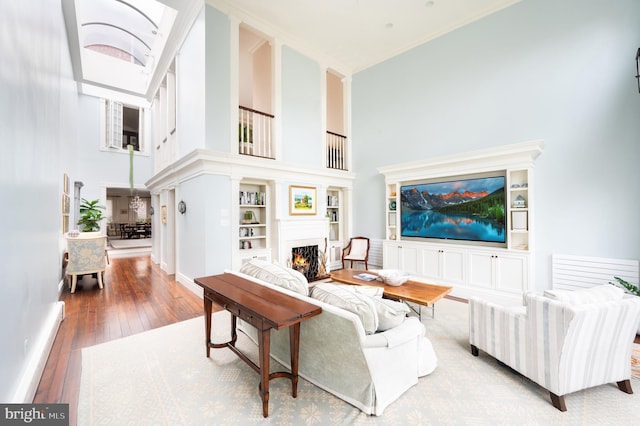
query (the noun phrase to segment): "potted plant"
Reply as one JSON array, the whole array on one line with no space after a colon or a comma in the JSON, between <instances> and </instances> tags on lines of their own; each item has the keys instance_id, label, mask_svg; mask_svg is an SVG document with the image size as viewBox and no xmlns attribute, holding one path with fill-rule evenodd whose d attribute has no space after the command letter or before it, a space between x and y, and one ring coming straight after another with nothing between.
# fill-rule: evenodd
<instances>
[{"instance_id":1,"label":"potted plant","mask_svg":"<svg viewBox=\"0 0 640 426\"><path fill-rule=\"evenodd\" d=\"M613 276L616 281L618 286L623 287L626 291L627 293L640 297L640 287L636 286L631 283L630 283L619 277L617 277ZM640 324L639 327L636 334L640 335ZM609 282L611 283L609 284L616 285L616 283Z\"/></svg>"},{"instance_id":2,"label":"potted plant","mask_svg":"<svg viewBox=\"0 0 640 426\"><path fill-rule=\"evenodd\" d=\"M80 207L80 213L81 217L77 224L82 226L82 232L94 232L100 230L100 222L103 218L102 211L106 209L106 207L98 204L99 200L98 199L90 201L83 198Z\"/></svg>"},{"instance_id":3,"label":"potted plant","mask_svg":"<svg viewBox=\"0 0 640 426\"><path fill-rule=\"evenodd\" d=\"M623 287L627 292L636 296L640 297L640 288L630 283L619 277L614 277L614 278L617 282L619 286ZM615 283L609 283L615 285Z\"/></svg>"}]
</instances>

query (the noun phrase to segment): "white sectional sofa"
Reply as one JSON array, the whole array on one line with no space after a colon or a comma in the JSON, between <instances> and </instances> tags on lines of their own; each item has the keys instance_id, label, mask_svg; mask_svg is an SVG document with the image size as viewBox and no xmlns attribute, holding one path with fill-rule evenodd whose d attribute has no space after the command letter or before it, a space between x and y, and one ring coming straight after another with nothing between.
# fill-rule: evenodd
<instances>
[{"instance_id":1,"label":"white sectional sofa","mask_svg":"<svg viewBox=\"0 0 640 426\"><path fill-rule=\"evenodd\" d=\"M305 294L309 292L305 277L296 271L274 264L254 259L242 267L240 272L231 272L265 286L322 307L323 313L301 323L299 363L299 373L301 377L344 400L368 414L380 416L385 408L418 382L419 378L432 372L437 367L437 358L430 342L425 335L425 328L416 317L406 317L404 313L399 317L393 318L377 300L371 304L366 295L356 295L357 299L350 299L351 295L344 293L345 287L334 284L318 284L311 293L321 293L324 299L340 304L350 300L356 300L352 311L313 298ZM289 334L287 329L271 331L271 356L283 365L290 367ZM254 327L240 321L238 328L256 342L256 332ZM371 312L365 312L367 305L376 305L382 309L372 326ZM390 326L387 330L374 332L373 328Z\"/></svg>"}]
</instances>

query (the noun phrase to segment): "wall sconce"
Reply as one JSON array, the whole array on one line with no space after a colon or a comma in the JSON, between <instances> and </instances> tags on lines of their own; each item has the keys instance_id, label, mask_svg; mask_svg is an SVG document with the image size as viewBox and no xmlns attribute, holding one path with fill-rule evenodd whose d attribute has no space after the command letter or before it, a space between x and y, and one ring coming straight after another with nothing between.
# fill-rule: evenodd
<instances>
[{"instance_id":1,"label":"wall sconce","mask_svg":"<svg viewBox=\"0 0 640 426\"><path fill-rule=\"evenodd\" d=\"M149 210L150 217L151 216L155 215L154 214L154 208L151 206Z\"/></svg>"},{"instance_id":2,"label":"wall sconce","mask_svg":"<svg viewBox=\"0 0 640 426\"><path fill-rule=\"evenodd\" d=\"M638 90L640 94L640 49L639 47L636 56L636 76L635 76L638 82Z\"/></svg>"},{"instance_id":3,"label":"wall sconce","mask_svg":"<svg viewBox=\"0 0 640 426\"><path fill-rule=\"evenodd\" d=\"M187 207L185 202L184 201L180 201L178 204L178 210L181 214L185 214Z\"/></svg>"}]
</instances>

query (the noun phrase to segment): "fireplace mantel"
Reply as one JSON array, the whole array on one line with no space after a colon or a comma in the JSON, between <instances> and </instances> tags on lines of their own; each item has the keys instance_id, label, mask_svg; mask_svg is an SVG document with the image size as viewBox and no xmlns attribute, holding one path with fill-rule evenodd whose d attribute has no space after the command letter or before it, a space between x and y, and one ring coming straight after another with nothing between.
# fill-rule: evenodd
<instances>
[{"instance_id":1,"label":"fireplace mantel","mask_svg":"<svg viewBox=\"0 0 640 426\"><path fill-rule=\"evenodd\" d=\"M329 223L327 218L321 219L283 219L277 220L278 240L279 245L278 261L285 263L290 259L292 248L301 246L312 245L318 245L320 250L325 251L325 243L328 244L329 234Z\"/></svg>"}]
</instances>

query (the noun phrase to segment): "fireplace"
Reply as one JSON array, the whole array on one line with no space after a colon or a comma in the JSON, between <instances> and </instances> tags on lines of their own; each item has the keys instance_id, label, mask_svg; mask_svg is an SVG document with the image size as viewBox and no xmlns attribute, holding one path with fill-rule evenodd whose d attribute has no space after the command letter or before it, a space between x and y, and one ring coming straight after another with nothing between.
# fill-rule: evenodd
<instances>
[{"instance_id":1,"label":"fireplace","mask_svg":"<svg viewBox=\"0 0 640 426\"><path fill-rule=\"evenodd\" d=\"M328 277L329 266L327 262L328 257L327 246L329 234L329 225L328 220L324 219L291 219L278 221L278 259L286 265L303 273L309 282ZM310 245L314 249L307 249ZM296 252L299 258L296 259ZM303 256L304 260L299 257Z\"/></svg>"},{"instance_id":2,"label":"fireplace","mask_svg":"<svg viewBox=\"0 0 640 426\"><path fill-rule=\"evenodd\" d=\"M318 245L305 245L307 246L293 247L291 250L291 268L301 272L310 282L321 279L326 277L326 268L325 264L326 258L323 252L319 249Z\"/></svg>"}]
</instances>

